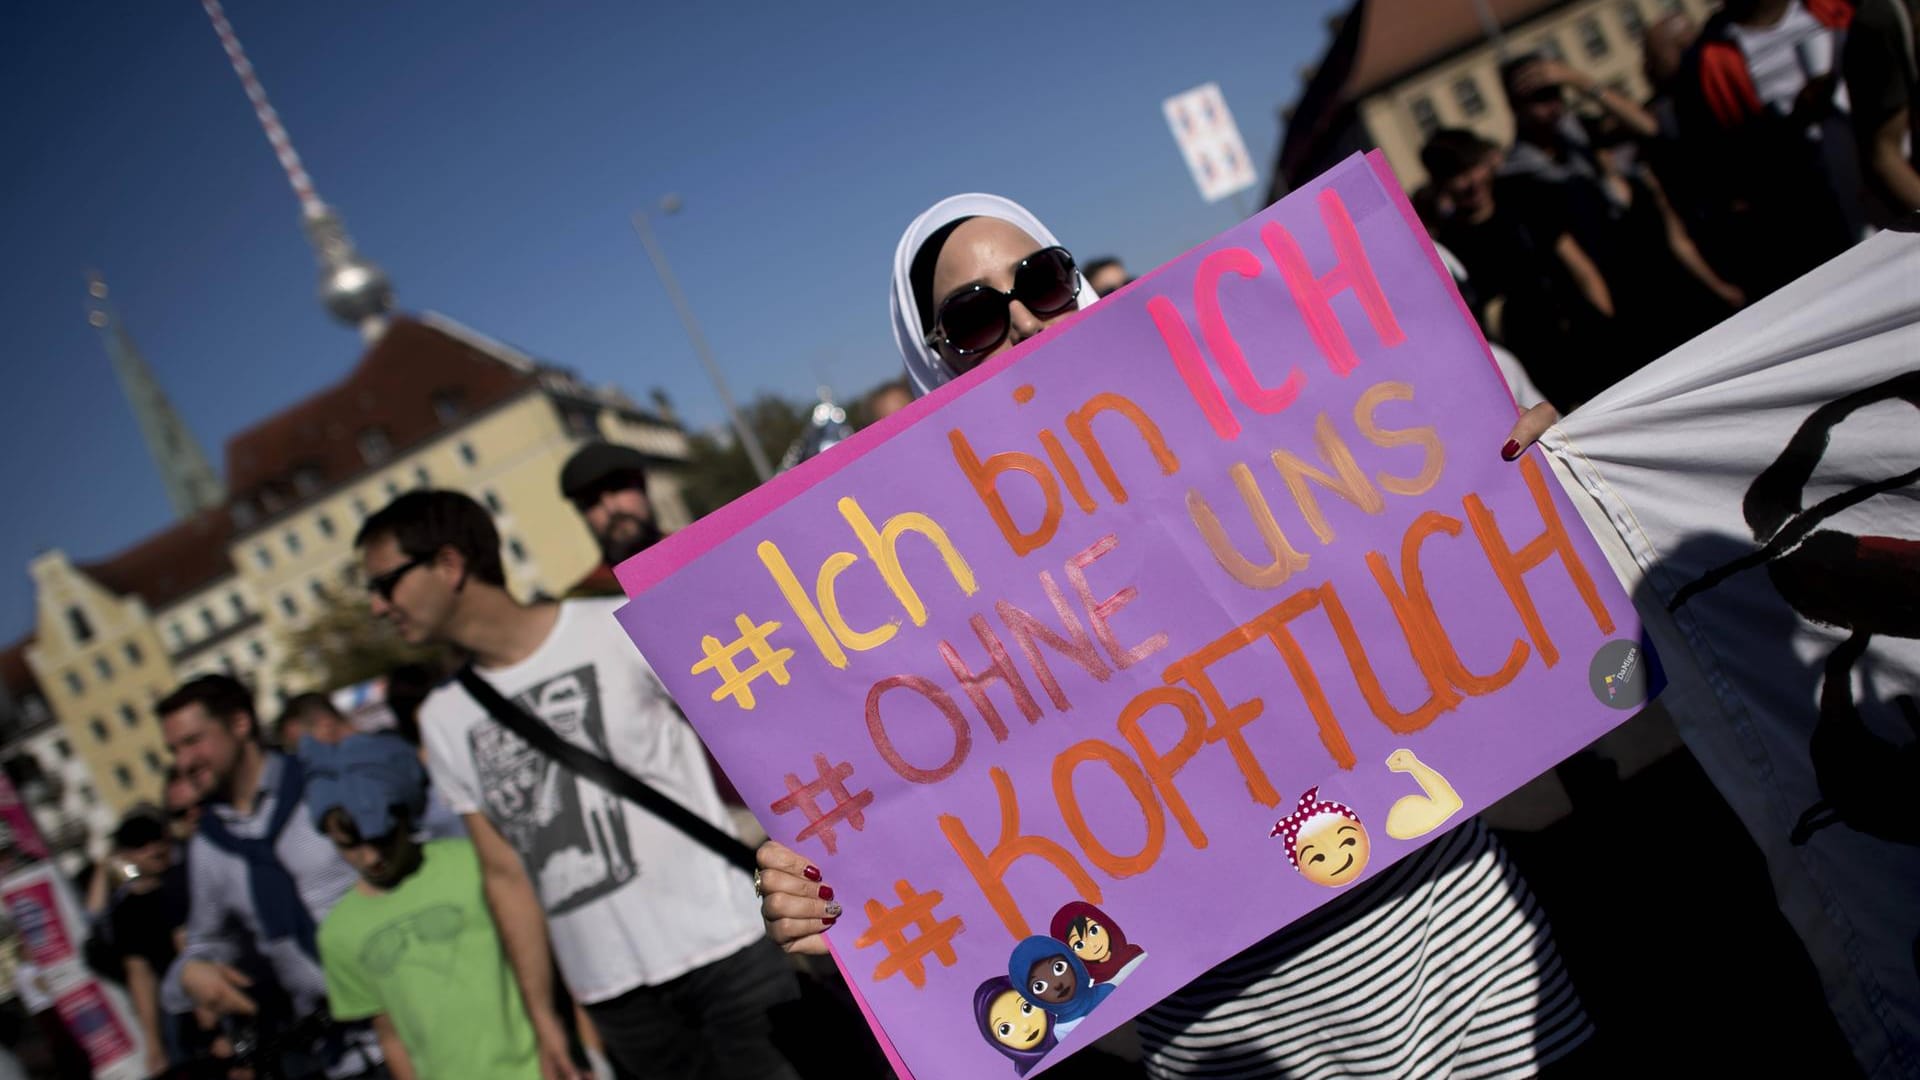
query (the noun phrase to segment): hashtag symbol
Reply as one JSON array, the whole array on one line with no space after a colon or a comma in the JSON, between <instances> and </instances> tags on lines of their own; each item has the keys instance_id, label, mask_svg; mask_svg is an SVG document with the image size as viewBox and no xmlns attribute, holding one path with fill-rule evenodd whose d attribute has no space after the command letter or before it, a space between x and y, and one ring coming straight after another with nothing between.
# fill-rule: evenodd
<instances>
[{"instance_id":1,"label":"hashtag symbol","mask_svg":"<svg viewBox=\"0 0 1920 1080\"><path fill-rule=\"evenodd\" d=\"M864 809L874 801L874 794L869 790L850 793L845 782L854 770L850 763L830 764L826 755L815 753L813 763L819 775L817 779L803 783L795 773L788 773L784 779L789 793L769 805L775 814L787 814L798 808L806 816L807 824L797 833L796 842L818 835L829 854L837 853L836 826L843 821L857 831L864 829ZM833 804L823 814L818 800L823 791Z\"/></svg>"},{"instance_id":2,"label":"hashtag symbol","mask_svg":"<svg viewBox=\"0 0 1920 1080\"><path fill-rule=\"evenodd\" d=\"M785 686L791 681L785 665L795 654L791 649L769 649L766 639L783 624L774 620L756 625L745 613L735 617L735 624L741 636L724 646L713 634L704 636L701 643L705 657L690 669L696 675L711 669L721 676L721 686L710 695L716 703L731 696L742 709L753 710L756 702L750 683L763 675L771 675L778 686ZM750 651L755 661L743 671L734 662L742 651Z\"/></svg>"},{"instance_id":3,"label":"hashtag symbol","mask_svg":"<svg viewBox=\"0 0 1920 1080\"><path fill-rule=\"evenodd\" d=\"M894 886L902 904L890 909L878 900L869 899L864 906L871 925L855 941L856 948L865 948L878 943L885 946L888 955L875 966L873 976L876 982L900 972L916 988L924 987L925 977L924 957L930 953L948 968L958 962L950 939L964 928L962 920L956 917L936 922L931 913L944 897L937 890L919 894L906 880L898 880ZM909 928L917 930L918 936L910 941L905 935Z\"/></svg>"}]
</instances>

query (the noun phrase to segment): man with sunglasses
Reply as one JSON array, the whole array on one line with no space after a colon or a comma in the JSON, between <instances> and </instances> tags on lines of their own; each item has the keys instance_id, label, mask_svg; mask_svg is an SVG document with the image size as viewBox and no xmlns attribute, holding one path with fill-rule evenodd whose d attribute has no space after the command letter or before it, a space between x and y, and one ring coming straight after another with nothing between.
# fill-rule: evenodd
<instances>
[{"instance_id":1,"label":"man with sunglasses","mask_svg":"<svg viewBox=\"0 0 1920 1080\"><path fill-rule=\"evenodd\" d=\"M591 1018L618 1076L793 1080L797 1075L773 1044L771 1009L799 996L795 975L766 933L746 877L677 828L575 774L504 726L457 683L431 693L417 711L432 783L465 819L481 867L486 899L529 1014L546 1080L575 1077L563 1027L551 1006L554 961ZM695 735L658 679L615 622L620 596L522 604L506 591L498 534L484 507L456 491L414 491L369 517L354 541L372 594L372 611L411 643L446 642L472 658L473 671L533 722L638 777L723 831L731 828Z\"/></svg>"},{"instance_id":2,"label":"man with sunglasses","mask_svg":"<svg viewBox=\"0 0 1920 1080\"><path fill-rule=\"evenodd\" d=\"M663 537L646 494L646 457L636 449L604 442L591 442L574 453L563 467L559 481L562 494L580 513L602 554L602 563L567 592L568 598L623 595L612 569Z\"/></svg>"}]
</instances>

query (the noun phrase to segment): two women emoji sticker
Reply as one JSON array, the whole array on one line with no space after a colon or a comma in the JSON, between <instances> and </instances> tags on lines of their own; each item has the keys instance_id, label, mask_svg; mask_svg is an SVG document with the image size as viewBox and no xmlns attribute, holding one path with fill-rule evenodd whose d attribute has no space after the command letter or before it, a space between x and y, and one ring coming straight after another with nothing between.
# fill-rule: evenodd
<instances>
[{"instance_id":1,"label":"two women emoji sticker","mask_svg":"<svg viewBox=\"0 0 1920 1080\"><path fill-rule=\"evenodd\" d=\"M1319 799L1317 786L1306 789L1292 812L1276 823L1269 836L1282 838L1288 859L1301 876L1312 883L1332 888L1344 887L1361 878L1368 861L1371 845L1367 832L1355 811L1340 802Z\"/></svg>"}]
</instances>

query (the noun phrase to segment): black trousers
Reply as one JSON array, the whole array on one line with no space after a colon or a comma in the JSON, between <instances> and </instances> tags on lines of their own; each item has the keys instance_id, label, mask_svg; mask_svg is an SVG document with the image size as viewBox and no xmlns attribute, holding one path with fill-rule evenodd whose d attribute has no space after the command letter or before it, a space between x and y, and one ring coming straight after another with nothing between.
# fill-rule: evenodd
<instances>
[{"instance_id":1,"label":"black trousers","mask_svg":"<svg viewBox=\"0 0 1920 1080\"><path fill-rule=\"evenodd\" d=\"M798 1073L773 1043L773 1008L800 997L797 976L783 952L764 937L740 951L660 985L641 987L613 999L586 1006L619 1080L799 1080Z\"/></svg>"}]
</instances>

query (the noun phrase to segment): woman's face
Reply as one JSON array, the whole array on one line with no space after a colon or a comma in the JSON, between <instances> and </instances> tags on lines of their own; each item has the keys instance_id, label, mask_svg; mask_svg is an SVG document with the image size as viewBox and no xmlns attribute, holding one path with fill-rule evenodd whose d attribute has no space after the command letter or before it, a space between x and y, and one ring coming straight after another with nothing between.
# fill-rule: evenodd
<instances>
[{"instance_id":1,"label":"woman's face","mask_svg":"<svg viewBox=\"0 0 1920 1080\"><path fill-rule=\"evenodd\" d=\"M1043 1040L1048 1024L1048 1016L1014 990L1005 990L991 1002L988 1012L990 1036L1003 1045L1016 1050L1031 1051Z\"/></svg>"},{"instance_id":2,"label":"woman's face","mask_svg":"<svg viewBox=\"0 0 1920 1080\"><path fill-rule=\"evenodd\" d=\"M951 232L936 261L931 293L934 316L947 299L971 285L981 284L1004 293L1014 290L1014 271L1017 264L1046 246L1013 224L997 218L977 216L960 224ZM1063 311L1043 320L1016 299L1010 304L1008 334L993 348L964 356L957 355L943 340L940 346L941 357L955 373L967 372L989 358L1018 344L1076 308L1072 303Z\"/></svg>"}]
</instances>

